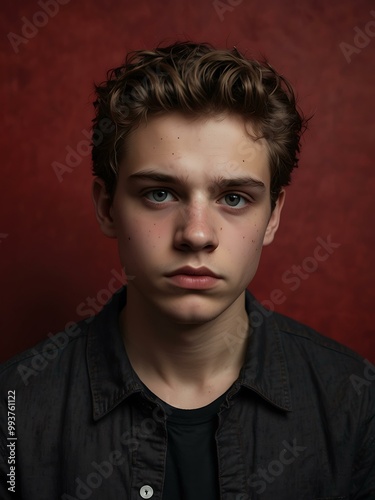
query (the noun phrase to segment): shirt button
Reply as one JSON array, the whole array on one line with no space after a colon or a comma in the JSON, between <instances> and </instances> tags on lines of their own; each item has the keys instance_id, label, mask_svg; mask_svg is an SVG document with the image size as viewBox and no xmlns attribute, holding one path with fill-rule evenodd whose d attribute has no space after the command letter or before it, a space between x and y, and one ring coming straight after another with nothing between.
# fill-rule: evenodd
<instances>
[{"instance_id":1,"label":"shirt button","mask_svg":"<svg viewBox=\"0 0 375 500\"><path fill-rule=\"evenodd\" d=\"M154 492L152 487L148 485L145 485L140 488L140 496L144 499L148 499L152 497Z\"/></svg>"}]
</instances>

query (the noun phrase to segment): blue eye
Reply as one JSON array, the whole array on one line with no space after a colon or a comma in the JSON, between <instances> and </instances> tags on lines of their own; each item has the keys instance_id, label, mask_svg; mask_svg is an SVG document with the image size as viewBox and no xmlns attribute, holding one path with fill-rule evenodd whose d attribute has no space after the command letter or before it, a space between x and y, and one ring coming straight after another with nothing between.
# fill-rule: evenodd
<instances>
[{"instance_id":1,"label":"blue eye","mask_svg":"<svg viewBox=\"0 0 375 500\"><path fill-rule=\"evenodd\" d=\"M144 195L149 200L155 203L161 203L167 201L172 201L169 199L167 199L169 195L172 199L173 199L172 195L167 191L163 189L158 189L150 191Z\"/></svg>"},{"instance_id":2,"label":"blue eye","mask_svg":"<svg viewBox=\"0 0 375 500\"><path fill-rule=\"evenodd\" d=\"M231 207L236 208L241 208L246 205L247 202L243 196L234 193L230 193L226 195L221 199L224 199L226 204Z\"/></svg>"}]
</instances>

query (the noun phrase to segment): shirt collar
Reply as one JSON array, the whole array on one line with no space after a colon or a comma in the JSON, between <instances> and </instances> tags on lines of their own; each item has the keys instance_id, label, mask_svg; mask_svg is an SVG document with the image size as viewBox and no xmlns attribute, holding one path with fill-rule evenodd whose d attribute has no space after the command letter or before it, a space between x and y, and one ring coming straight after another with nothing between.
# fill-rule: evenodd
<instances>
[{"instance_id":1,"label":"shirt collar","mask_svg":"<svg viewBox=\"0 0 375 500\"><path fill-rule=\"evenodd\" d=\"M265 309L247 290L245 299L246 308L249 318L250 329L249 334L250 336L245 361L239 377L239 381L242 386L252 390L273 405L283 410L288 411L292 411L291 398L291 394L288 369L282 341L282 333L278 325L273 312Z\"/></svg>"},{"instance_id":2,"label":"shirt collar","mask_svg":"<svg viewBox=\"0 0 375 500\"><path fill-rule=\"evenodd\" d=\"M118 322L121 309L125 306L127 289L124 287L116 292L100 313L90 320L87 348L87 356L88 370L93 400L93 415L94 421L100 419L132 394L143 392L143 388L128 359L121 336ZM238 383L246 389L253 391L277 408L288 411L291 407L289 380L286 360L282 347L281 334L272 313L264 309L249 292L246 292L246 307L252 327L245 362L240 373Z\"/></svg>"},{"instance_id":3,"label":"shirt collar","mask_svg":"<svg viewBox=\"0 0 375 500\"><path fill-rule=\"evenodd\" d=\"M143 388L131 366L125 350L119 327L119 318L121 310L125 306L127 288L123 287L115 293L99 314L93 318L89 327L87 346L87 359L89 376L93 401L93 417L96 421L105 415L132 394L142 392Z\"/></svg>"}]
</instances>

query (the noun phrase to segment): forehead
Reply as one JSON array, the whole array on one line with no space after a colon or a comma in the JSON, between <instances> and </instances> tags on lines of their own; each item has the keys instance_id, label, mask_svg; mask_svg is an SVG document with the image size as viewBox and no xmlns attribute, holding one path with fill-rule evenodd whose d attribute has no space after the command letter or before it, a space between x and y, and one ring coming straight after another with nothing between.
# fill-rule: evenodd
<instances>
[{"instance_id":1,"label":"forehead","mask_svg":"<svg viewBox=\"0 0 375 500\"><path fill-rule=\"evenodd\" d=\"M229 176L233 175L237 177L251 175L269 186L270 174L267 144L264 139L257 139L253 127L241 117L231 114L213 115L198 118L175 113L160 116L152 117L132 132L126 141L126 148L124 158L120 167L120 176L129 176L144 168L160 169L170 174L174 172L193 178L198 176L207 180L211 177Z\"/></svg>"}]
</instances>

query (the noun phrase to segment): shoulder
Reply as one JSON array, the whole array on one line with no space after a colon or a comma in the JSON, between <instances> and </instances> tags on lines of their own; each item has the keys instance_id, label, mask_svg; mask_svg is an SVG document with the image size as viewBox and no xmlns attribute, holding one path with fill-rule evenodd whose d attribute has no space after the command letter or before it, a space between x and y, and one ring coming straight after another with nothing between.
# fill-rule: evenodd
<instances>
[{"instance_id":1,"label":"shoulder","mask_svg":"<svg viewBox=\"0 0 375 500\"><path fill-rule=\"evenodd\" d=\"M354 351L335 340L317 331L313 328L288 316L275 312L273 314L273 318L279 329L281 331L286 335L295 338L295 340L304 343L310 343L318 348L330 350L356 359L361 359L361 356Z\"/></svg>"},{"instance_id":2,"label":"shoulder","mask_svg":"<svg viewBox=\"0 0 375 500\"><path fill-rule=\"evenodd\" d=\"M263 325L263 334L270 335L274 342L278 337L283 346L286 356L290 354L294 356L296 361L300 359L306 362L313 361L332 362L341 360L344 364L354 366L363 366L364 358L348 347L333 339L317 331L313 328L295 319L272 310L267 309L253 296L251 292L247 291L246 298L246 308L249 313L249 318L250 324L254 323L254 327Z\"/></svg>"},{"instance_id":3,"label":"shoulder","mask_svg":"<svg viewBox=\"0 0 375 500\"><path fill-rule=\"evenodd\" d=\"M321 355L335 356L352 359L355 362L362 362L363 358L353 350L339 342L317 331L311 327L294 319L276 312L274 312L272 316L279 330L283 335L284 339L291 343L295 343L310 349L312 354L316 352Z\"/></svg>"},{"instance_id":4,"label":"shoulder","mask_svg":"<svg viewBox=\"0 0 375 500\"><path fill-rule=\"evenodd\" d=\"M353 473L359 485L368 479L374 488L372 479L374 471L375 429L375 368L374 364L340 343L319 333L312 328L293 319L274 312L269 320L274 321L274 329L278 334L285 358L293 400L294 409L311 423L316 415L317 428L316 439L319 439L319 425L322 425L334 446L339 450L339 443L345 442L344 453L349 451L352 441Z\"/></svg>"},{"instance_id":5,"label":"shoulder","mask_svg":"<svg viewBox=\"0 0 375 500\"><path fill-rule=\"evenodd\" d=\"M272 318L280 334L283 348L289 369L297 375L301 374L303 370L308 371L315 379L336 389L341 385L349 388L359 395L365 392L369 392L375 404L375 368L374 364L343 344L318 332L312 328L287 316L277 313L273 313Z\"/></svg>"}]
</instances>

